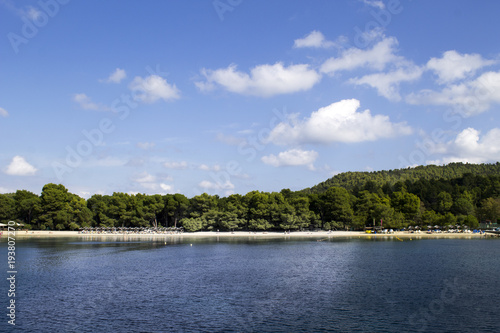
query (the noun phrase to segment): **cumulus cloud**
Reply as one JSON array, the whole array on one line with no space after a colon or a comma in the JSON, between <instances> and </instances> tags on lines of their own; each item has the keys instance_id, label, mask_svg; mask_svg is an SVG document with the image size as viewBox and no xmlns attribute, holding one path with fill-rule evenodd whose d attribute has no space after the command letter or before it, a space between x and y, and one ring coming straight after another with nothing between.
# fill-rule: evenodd
<instances>
[{"instance_id":1,"label":"cumulus cloud","mask_svg":"<svg viewBox=\"0 0 500 333\"><path fill-rule=\"evenodd\" d=\"M360 0L364 3L369 6L381 9L385 9L385 4L380 0Z\"/></svg>"},{"instance_id":2,"label":"cumulus cloud","mask_svg":"<svg viewBox=\"0 0 500 333\"><path fill-rule=\"evenodd\" d=\"M155 143L153 142L139 142L135 145L139 148L145 150L149 150L155 147Z\"/></svg>"},{"instance_id":3,"label":"cumulus cloud","mask_svg":"<svg viewBox=\"0 0 500 333\"><path fill-rule=\"evenodd\" d=\"M228 180L223 183L221 182L213 182L206 180L202 180L197 186L205 191L224 191L225 196L226 195L230 195L234 193L233 189L234 190L235 186Z\"/></svg>"},{"instance_id":4,"label":"cumulus cloud","mask_svg":"<svg viewBox=\"0 0 500 333\"><path fill-rule=\"evenodd\" d=\"M12 193L16 191L8 188L2 187L0 185L0 194L8 193Z\"/></svg>"},{"instance_id":5,"label":"cumulus cloud","mask_svg":"<svg viewBox=\"0 0 500 333\"><path fill-rule=\"evenodd\" d=\"M163 78L157 75L151 75L145 78L139 77L135 77L133 81L130 83L129 88L135 95L135 99L139 100L145 103L153 103L161 99L165 101L174 100L180 98L180 92L175 85L170 84Z\"/></svg>"},{"instance_id":6,"label":"cumulus cloud","mask_svg":"<svg viewBox=\"0 0 500 333\"><path fill-rule=\"evenodd\" d=\"M167 184L157 180L157 177L146 172L145 172L138 175L132 179L133 182L138 183L141 187L154 192L163 194L164 193L172 193L174 189L172 185ZM171 180L171 176L167 179Z\"/></svg>"},{"instance_id":7,"label":"cumulus cloud","mask_svg":"<svg viewBox=\"0 0 500 333\"><path fill-rule=\"evenodd\" d=\"M454 81L463 79L471 75L474 75L476 71L486 66L492 65L496 62L492 60L483 59L481 55L477 54L461 54L453 50L443 52L442 58L431 58L427 63L426 67L437 75L437 83L444 84L454 82Z\"/></svg>"},{"instance_id":8,"label":"cumulus cloud","mask_svg":"<svg viewBox=\"0 0 500 333\"><path fill-rule=\"evenodd\" d=\"M3 117L8 117L9 115L9 114L5 109L0 107L0 116Z\"/></svg>"},{"instance_id":9,"label":"cumulus cloud","mask_svg":"<svg viewBox=\"0 0 500 333\"><path fill-rule=\"evenodd\" d=\"M37 170L37 169L26 161L24 157L20 156L15 156L5 170L5 173L9 175L24 176L31 176L35 174Z\"/></svg>"},{"instance_id":10,"label":"cumulus cloud","mask_svg":"<svg viewBox=\"0 0 500 333\"><path fill-rule=\"evenodd\" d=\"M156 177L146 172L145 172L135 177L137 178L133 179L134 182L143 183L149 183L154 182L156 181Z\"/></svg>"},{"instance_id":11,"label":"cumulus cloud","mask_svg":"<svg viewBox=\"0 0 500 333\"><path fill-rule=\"evenodd\" d=\"M305 64L293 65L286 67L281 63L277 63L273 65L260 65L251 69L249 74L237 70L236 65L230 65L229 67L215 70L202 69L201 73L207 80L194 83L202 91L209 91L214 89L219 86L231 92L246 95L250 95L264 97L268 97L281 94L285 94L308 90L321 80L321 75Z\"/></svg>"},{"instance_id":12,"label":"cumulus cloud","mask_svg":"<svg viewBox=\"0 0 500 333\"><path fill-rule=\"evenodd\" d=\"M334 57L325 61L321 67L321 72L333 75L337 72L342 71L353 70L359 68L368 68L378 70L383 70L387 64L399 62L403 61L403 58L395 54L398 43L397 39L393 37L384 37L372 47L369 49L351 48L346 50L341 53L340 57ZM377 32L377 36L369 37L375 39L380 37Z\"/></svg>"},{"instance_id":13,"label":"cumulus cloud","mask_svg":"<svg viewBox=\"0 0 500 333\"><path fill-rule=\"evenodd\" d=\"M404 82L415 81L421 77L423 72L422 68L410 64L409 66L396 69L396 70L386 73L377 73L366 75L360 78L354 78L347 81L352 84L359 85L365 84L374 88L378 91L378 94L392 101L400 101L401 97L399 93L399 83Z\"/></svg>"},{"instance_id":14,"label":"cumulus cloud","mask_svg":"<svg viewBox=\"0 0 500 333\"><path fill-rule=\"evenodd\" d=\"M101 81L109 83L119 83L124 79L126 78L126 74L125 70L118 68L116 68L114 72L110 74L110 76L106 79Z\"/></svg>"},{"instance_id":15,"label":"cumulus cloud","mask_svg":"<svg viewBox=\"0 0 500 333\"><path fill-rule=\"evenodd\" d=\"M220 165L216 164L212 166L210 166L206 164L202 164L198 166L198 169L205 171L214 171L216 172L221 170L222 169Z\"/></svg>"},{"instance_id":16,"label":"cumulus cloud","mask_svg":"<svg viewBox=\"0 0 500 333\"><path fill-rule=\"evenodd\" d=\"M171 185L163 183L160 183L159 185L161 189L165 192L169 193L173 193L174 191L174 187Z\"/></svg>"},{"instance_id":17,"label":"cumulus cloud","mask_svg":"<svg viewBox=\"0 0 500 333\"><path fill-rule=\"evenodd\" d=\"M79 105L82 109L89 110L104 111L108 111L111 110L107 107L101 104L99 104L92 102L91 98L86 95L85 93L74 94L73 99L74 101L79 104Z\"/></svg>"},{"instance_id":18,"label":"cumulus cloud","mask_svg":"<svg viewBox=\"0 0 500 333\"><path fill-rule=\"evenodd\" d=\"M299 149L292 149L282 152L277 155L271 154L267 156L264 156L260 159L266 164L271 165L275 167L286 166L307 166L310 170L314 170L314 161L318 158L318 153L313 150L307 151Z\"/></svg>"},{"instance_id":19,"label":"cumulus cloud","mask_svg":"<svg viewBox=\"0 0 500 333\"><path fill-rule=\"evenodd\" d=\"M455 139L441 145L433 151L445 155L441 160L431 161L436 164L444 164L454 162L482 163L491 162L495 162L500 160L500 128L495 128L489 131L481 137L481 132L473 128L467 128L458 134Z\"/></svg>"},{"instance_id":20,"label":"cumulus cloud","mask_svg":"<svg viewBox=\"0 0 500 333\"><path fill-rule=\"evenodd\" d=\"M451 84L447 86L440 91L426 90L422 90L417 93L413 93L407 96L406 101L411 104L417 104L442 105L455 107L462 116L466 117L484 112L490 108L492 104L496 104L500 103L500 72L485 72L476 79L457 84Z\"/></svg>"},{"instance_id":21,"label":"cumulus cloud","mask_svg":"<svg viewBox=\"0 0 500 333\"><path fill-rule=\"evenodd\" d=\"M392 123L387 115L372 115L369 109L359 113L360 101L353 99L337 102L322 108L312 113L310 117L300 120L295 116L291 117L288 122L282 122L272 129L268 138L268 141L278 144L330 143L335 142L343 142L348 143L368 141L374 141L379 139L411 134L413 130L405 123Z\"/></svg>"},{"instance_id":22,"label":"cumulus cloud","mask_svg":"<svg viewBox=\"0 0 500 333\"><path fill-rule=\"evenodd\" d=\"M334 42L326 40L326 39L323 34L319 31L314 30L306 36L305 37L300 39L296 39L294 42L294 47L297 48L303 48L307 47L316 48L327 48L332 47L336 45Z\"/></svg>"},{"instance_id":23,"label":"cumulus cloud","mask_svg":"<svg viewBox=\"0 0 500 333\"><path fill-rule=\"evenodd\" d=\"M164 163L164 167L170 169L174 169L183 170L188 168L188 164L186 161L183 161L179 162L166 162Z\"/></svg>"}]
</instances>

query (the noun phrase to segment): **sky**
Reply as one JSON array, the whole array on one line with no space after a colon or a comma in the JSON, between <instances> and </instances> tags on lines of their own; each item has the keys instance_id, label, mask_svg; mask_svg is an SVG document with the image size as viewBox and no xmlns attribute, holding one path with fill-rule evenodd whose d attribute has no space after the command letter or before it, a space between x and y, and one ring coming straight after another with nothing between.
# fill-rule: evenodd
<instances>
[{"instance_id":1,"label":"sky","mask_svg":"<svg viewBox=\"0 0 500 333\"><path fill-rule=\"evenodd\" d=\"M310 187L341 172L390 170L432 164L443 165L451 162L492 163L500 160L500 36L500 2L492 0L477 1L451 0L436 1L386 0L303 1L292 0L106 1L86 0L0 0L0 194L23 189L39 194L46 183L64 184L70 192L86 197L116 192L153 194L182 193L190 197L206 192L222 196L253 191L299 190Z\"/></svg>"}]
</instances>

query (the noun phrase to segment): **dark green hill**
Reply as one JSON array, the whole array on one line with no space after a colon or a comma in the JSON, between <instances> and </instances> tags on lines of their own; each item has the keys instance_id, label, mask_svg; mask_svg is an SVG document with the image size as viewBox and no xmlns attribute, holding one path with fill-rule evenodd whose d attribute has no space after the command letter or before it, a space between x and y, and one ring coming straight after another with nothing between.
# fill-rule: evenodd
<instances>
[{"instance_id":1,"label":"dark green hill","mask_svg":"<svg viewBox=\"0 0 500 333\"><path fill-rule=\"evenodd\" d=\"M341 187L351 190L357 188L361 188L368 182L372 182L376 185L382 186L387 183L392 185L398 182L403 182L408 181L413 182L422 179L428 180L437 179L443 179L447 180L459 178L466 174L470 174L483 176L492 175L500 175L500 162L492 164L476 164L452 163L442 166L430 165L411 168L391 170L386 170L370 172L347 172L339 174L329 179L310 188L307 188L301 191L307 193L321 193L334 186Z\"/></svg>"}]
</instances>

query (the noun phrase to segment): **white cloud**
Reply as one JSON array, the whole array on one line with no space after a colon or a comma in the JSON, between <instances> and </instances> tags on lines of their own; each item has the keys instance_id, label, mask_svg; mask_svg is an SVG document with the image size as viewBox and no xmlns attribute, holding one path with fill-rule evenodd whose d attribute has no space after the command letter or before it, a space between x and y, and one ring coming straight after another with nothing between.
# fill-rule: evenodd
<instances>
[{"instance_id":1,"label":"white cloud","mask_svg":"<svg viewBox=\"0 0 500 333\"><path fill-rule=\"evenodd\" d=\"M174 188L173 186L162 182L158 182L156 177L146 172L143 172L132 179L133 182L138 183L141 187L157 193L164 194L173 192ZM168 181L173 179L171 177L167 177Z\"/></svg>"},{"instance_id":2,"label":"white cloud","mask_svg":"<svg viewBox=\"0 0 500 333\"><path fill-rule=\"evenodd\" d=\"M336 45L334 42L326 40L323 34L319 31L314 30L316 31L313 31L303 38L294 40L294 47L297 48L303 48L307 47L318 48L328 48Z\"/></svg>"},{"instance_id":3,"label":"white cloud","mask_svg":"<svg viewBox=\"0 0 500 333\"><path fill-rule=\"evenodd\" d=\"M91 98L87 96L87 95L83 93L78 93L80 94L76 94L73 96L73 100L79 104L82 109L89 110L104 111L108 111L111 110L107 107L103 105L92 102Z\"/></svg>"},{"instance_id":4,"label":"white cloud","mask_svg":"<svg viewBox=\"0 0 500 333\"><path fill-rule=\"evenodd\" d=\"M161 189L165 192L169 193L173 193L174 191L174 187L171 185L169 185L164 183L160 183L159 185Z\"/></svg>"},{"instance_id":5,"label":"white cloud","mask_svg":"<svg viewBox=\"0 0 500 333\"><path fill-rule=\"evenodd\" d=\"M141 101L145 103L153 103L161 99L165 101L173 100L180 98L180 92L175 85L170 84L163 78L157 75L151 75L145 78L139 77L135 77L133 81L129 84L129 89L135 93L134 98Z\"/></svg>"},{"instance_id":6,"label":"white cloud","mask_svg":"<svg viewBox=\"0 0 500 333\"><path fill-rule=\"evenodd\" d=\"M133 179L134 182L143 183L149 183L154 182L156 181L156 177L146 172L145 172L135 177L137 178Z\"/></svg>"},{"instance_id":7,"label":"white cloud","mask_svg":"<svg viewBox=\"0 0 500 333\"><path fill-rule=\"evenodd\" d=\"M396 48L398 44L397 38L392 37L382 37L384 38L377 43L371 48L367 49L351 48L343 51L340 57L335 58L331 58L325 61L321 67L321 72L333 75L338 71L353 70L357 68L362 68L366 67L372 69L379 70L383 70L387 64L396 63L403 61L402 57L395 55ZM378 33L375 36L369 37L375 39L381 37Z\"/></svg>"},{"instance_id":8,"label":"white cloud","mask_svg":"<svg viewBox=\"0 0 500 333\"><path fill-rule=\"evenodd\" d=\"M282 152L280 152L277 156L273 154L266 156L264 156L260 159L266 164L271 165L275 167L286 166L307 166L310 170L314 170L314 161L318 158L318 153L313 150L307 151L299 149L292 149Z\"/></svg>"},{"instance_id":9,"label":"white cloud","mask_svg":"<svg viewBox=\"0 0 500 333\"><path fill-rule=\"evenodd\" d=\"M204 69L201 71L207 80L194 83L201 91L209 91L214 89L218 85L231 92L246 95L251 95L263 97L268 97L281 94L285 94L308 90L321 80L321 75L305 64L293 65L286 67L281 63L277 63L273 65L260 65L251 69L250 75L236 70L236 65L230 65L229 67L215 70L210 70Z\"/></svg>"},{"instance_id":10,"label":"white cloud","mask_svg":"<svg viewBox=\"0 0 500 333\"><path fill-rule=\"evenodd\" d=\"M357 85L361 85L365 84L377 89L379 95L384 97L392 101L400 101L401 97L399 93L399 84L402 82L414 81L418 79L422 76L423 71L420 67L412 65L400 68L388 73L378 73L366 75L360 78L354 78L349 80L349 83Z\"/></svg>"},{"instance_id":11,"label":"white cloud","mask_svg":"<svg viewBox=\"0 0 500 333\"><path fill-rule=\"evenodd\" d=\"M15 192L17 191L13 190L3 187L0 186L0 194L11 193Z\"/></svg>"},{"instance_id":12,"label":"white cloud","mask_svg":"<svg viewBox=\"0 0 500 333\"><path fill-rule=\"evenodd\" d=\"M232 194L235 187L228 179L225 183L220 182L216 182L216 183L206 180L202 180L198 185L201 189L206 190L218 191L225 190L225 194L227 195Z\"/></svg>"},{"instance_id":13,"label":"white cloud","mask_svg":"<svg viewBox=\"0 0 500 333\"><path fill-rule=\"evenodd\" d=\"M379 139L411 134L412 130L406 123L392 123L387 115L371 115L370 109L358 113L360 102L354 99L337 102L322 108L312 113L310 117L303 120L298 120L296 116L290 118L288 122L279 123L276 127L271 130L268 140L276 144L330 143L335 142L342 142L349 143L367 141L374 141Z\"/></svg>"},{"instance_id":14,"label":"white cloud","mask_svg":"<svg viewBox=\"0 0 500 333\"><path fill-rule=\"evenodd\" d=\"M455 107L460 114L465 117L481 113L489 109L491 105L500 103L500 72L486 72L474 80L469 81L453 85L449 85L439 92L431 90L421 90L420 92L411 94L406 99L408 103L417 105L421 104L442 105Z\"/></svg>"},{"instance_id":15,"label":"white cloud","mask_svg":"<svg viewBox=\"0 0 500 333\"><path fill-rule=\"evenodd\" d=\"M144 150L149 150L155 147L155 143L153 142L140 142L136 144L137 147Z\"/></svg>"},{"instance_id":16,"label":"white cloud","mask_svg":"<svg viewBox=\"0 0 500 333\"><path fill-rule=\"evenodd\" d=\"M440 160L429 161L428 163L439 164L446 164L452 162L484 163L500 161L500 128L494 128L481 137L481 132L473 128L467 128L458 134L455 139L439 146L434 149L433 153L440 153L446 155Z\"/></svg>"},{"instance_id":17,"label":"white cloud","mask_svg":"<svg viewBox=\"0 0 500 333\"><path fill-rule=\"evenodd\" d=\"M24 157L20 156L15 156L7 167L5 171L5 173L9 175L26 176L30 176L35 174L37 170L37 169L26 161Z\"/></svg>"},{"instance_id":18,"label":"white cloud","mask_svg":"<svg viewBox=\"0 0 500 333\"><path fill-rule=\"evenodd\" d=\"M102 82L113 83L119 83L124 79L126 78L126 73L124 69L116 68L116 70L112 73L110 75L107 79L103 80L101 80Z\"/></svg>"},{"instance_id":19,"label":"white cloud","mask_svg":"<svg viewBox=\"0 0 500 333\"><path fill-rule=\"evenodd\" d=\"M9 113L4 109L0 107L0 116L3 117L8 117L9 115Z\"/></svg>"},{"instance_id":20,"label":"white cloud","mask_svg":"<svg viewBox=\"0 0 500 333\"><path fill-rule=\"evenodd\" d=\"M201 170L206 171L214 171L216 172L221 170L221 166L217 164L212 166L209 166L205 164L200 164L198 168Z\"/></svg>"},{"instance_id":21,"label":"white cloud","mask_svg":"<svg viewBox=\"0 0 500 333\"><path fill-rule=\"evenodd\" d=\"M380 0L360 0L364 3L369 6L381 9L385 9L385 4Z\"/></svg>"},{"instance_id":22,"label":"white cloud","mask_svg":"<svg viewBox=\"0 0 500 333\"><path fill-rule=\"evenodd\" d=\"M179 162L165 162L163 166L169 169L176 169L181 170L186 169L188 168L188 164L186 161L183 161Z\"/></svg>"},{"instance_id":23,"label":"white cloud","mask_svg":"<svg viewBox=\"0 0 500 333\"><path fill-rule=\"evenodd\" d=\"M438 77L437 81L441 84L451 83L457 80L463 79L471 75L474 75L477 70L495 63L495 61L483 59L481 55L477 54L461 54L453 50L443 52L442 58L431 58L427 63L427 69L434 71Z\"/></svg>"}]
</instances>

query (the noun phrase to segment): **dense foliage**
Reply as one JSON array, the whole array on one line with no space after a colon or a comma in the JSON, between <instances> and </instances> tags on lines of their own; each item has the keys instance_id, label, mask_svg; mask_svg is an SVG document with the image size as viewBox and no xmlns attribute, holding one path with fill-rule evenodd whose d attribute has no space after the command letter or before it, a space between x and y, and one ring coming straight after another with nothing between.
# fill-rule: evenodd
<instances>
[{"instance_id":1,"label":"dense foliage","mask_svg":"<svg viewBox=\"0 0 500 333\"><path fill-rule=\"evenodd\" d=\"M466 174L470 174L486 176L491 175L500 175L500 163L486 164L453 163L443 166L430 165L426 166L418 166L413 168L399 169L386 171L386 170L370 172L349 172L341 173L311 188L304 189L304 193L320 193L324 192L333 186L343 187L349 190L353 190L361 188L368 182L381 186L387 183L393 185L398 182L404 182L408 181L413 182L424 179L424 180L443 179L448 180L462 177Z\"/></svg>"},{"instance_id":2,"label":"dense foliage","mask_svg":"<svg viewBox=\"0 0 500 333\"><path fill-rule=\"evenodd\" d=\"M29 229L75 230L81 227L182 227L187 231L210 230L253 230L358 229L383 223L383 227L390 228L435 225L446 226L458 224L476 228L479 221L496 222L500 215L500 177L499 164L487 165L454 164L443 167L420 167L413 169L412 177L401 180L407 169L385 172L349 173L336 178L347 182L349 186L332 186L324 191L313 190L293 192L288 189L273 193L253 191L244 195L234 194L227 197L203 194L188 198L181 194L154 195L117 193L110 195L95 194L87 200L69 192L63 185L49 184L45 185L40 196L25 190L9 194L0 194L0 222L5 223L10 220L16 220ZM434 175L447 175L462 174L457 177L438 177ZM465 173L464 170L475 170L475 173ZM425 170L429 170L429 175L423 176Z\"/></svg>"}]
</instances>

